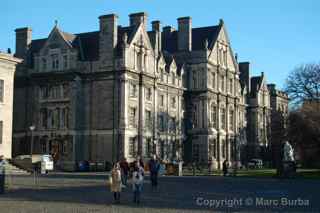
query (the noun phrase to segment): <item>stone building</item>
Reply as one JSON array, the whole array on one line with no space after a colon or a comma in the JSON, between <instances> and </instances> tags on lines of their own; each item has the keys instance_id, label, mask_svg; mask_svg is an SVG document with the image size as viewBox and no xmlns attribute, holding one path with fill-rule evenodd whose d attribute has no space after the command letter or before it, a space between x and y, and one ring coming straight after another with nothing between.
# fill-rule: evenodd
<instances>
[{"instance_id":1,"label":"stone building","mask_svg":"<svg viewBox=\"0 0 320 213\"><path fill-rule=\"evenodd\" d=\"M247 125L246 133L247 137L247 141L245 153L242 159L243 161L247 161L253 158L260 158L266 161L274 161L276 153L276 151L274 147L275 141L281 142L284 138L286 123L286 118L288 114L288 106L289 100L287 94L279 90L277 90L275 84L267 84L266 75L262 72L260 76L250 76L250 62L239 62L240 78L241 84L247 93L246 97L247 109L246 115Z\"/></svg>"},{"instance_id":2,"label":"stone building","mask_svg":"<svg viewBox=\"0 0 320 213\"><path fill-rule=\"evenodd\" d=\"M270 146L271 152L272 162L275 167L280 167L281 159L282 142L286 139L287 135L287 121L289 113L288 110L289 99L288 95L284 92L277 89L275 84L267 84L270 96L271 116L271 129Z\"/></svg>"},{"instance_id":3,"label":"stone building","mask_svg":"<svg viewBox=\"0 0 320 213\"><path fill-rule=\"evenodd\" d=\"M58 165L67 170L74 170L77 162L84 160L95 161L114 161L125 156L131 162L138 154L147 160L154 153L168 161L180 160L204 162L212 161L216 168L220 168L224 160L239 162L241 146L245 144L249 137L252 144L264 145L268 143L270 116L270 106L269 93L264 75L251 79L245 63L238 64L233 52L224 22L220 20L219 25L196 28L192 27L192 19L188 17L178 18L178 29L168 26L161 28L161 21L152 21L152 31L147 31L148 17L146 13L129 14L129 26L118 26L118 16L114 14L99 16L100 27L99 31L74 34L63 32L56 24L47 38L32 40L32 32L30 28L21 28L16 30L16 56L26 60L19 66L15 80L13 154L18 155L30 152L31 133L29 127L35 124L33 153L53 153Z\"/></svg>"},{"instance_id":4,"label":"stone building","mask_svg":"<svg viewBox=\"0 0 320 213\"><path fill-rule=\"evenodd\" d=\"M21 62L21 60L12 56L12 55L0 52L0 155L4 155L5 158L11 158L12 154L12 120L13 98L14 76L16 69L16 65Z\"/></svg>"}]
</instances>

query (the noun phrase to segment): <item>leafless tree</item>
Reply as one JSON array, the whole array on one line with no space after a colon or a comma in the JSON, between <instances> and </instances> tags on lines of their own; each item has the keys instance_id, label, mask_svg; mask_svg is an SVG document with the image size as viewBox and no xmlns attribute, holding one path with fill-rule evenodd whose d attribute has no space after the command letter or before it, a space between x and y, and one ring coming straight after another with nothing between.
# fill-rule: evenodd
<instances>
[{"instance_id":1,"label":"leafless tree","mask_svg":"<svg viewBox=\"0 0 320 213\"><path fill-rule=\"evenodd\" d=\"M292 71L287 78L286 83L285 89L294 105L300 105L305 102L308 101L316 102L320 102L320 63L311 63L305 64L299 66Z\"/></svg>"}]
</instances>

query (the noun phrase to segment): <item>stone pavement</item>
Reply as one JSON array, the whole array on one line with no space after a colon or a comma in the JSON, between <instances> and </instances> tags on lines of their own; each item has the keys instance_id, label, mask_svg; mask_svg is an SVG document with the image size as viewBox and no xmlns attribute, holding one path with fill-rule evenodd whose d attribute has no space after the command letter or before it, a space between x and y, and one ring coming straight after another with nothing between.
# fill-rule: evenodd
<instances>
[{"instance_id":1,"label":"stone pavement","mask_svg":"<svg viewBox=\"0 0 320 213\"><path fill-rule=\"evenodd\" d=\"M142 199L142 203L138 206L132 202L132 197L131 188L126 188L121 195L121 204L113 205L112 199L112 195L106 185L107 173L56 173L38 177L35 182L32 175L22 176L13 176L8 182L9 189L6 194L0 196L0 213L52 213L101 213L110 212L114 213L127 212L148 213L159 212L189 212L244 212L251 211L258 212L320 212L320 203L319 180L311 180L291 179L287 180L256 178L226 177L161 177L158 192L152 192L148 178L146 178Z\"/></svg>"}]
</instances>

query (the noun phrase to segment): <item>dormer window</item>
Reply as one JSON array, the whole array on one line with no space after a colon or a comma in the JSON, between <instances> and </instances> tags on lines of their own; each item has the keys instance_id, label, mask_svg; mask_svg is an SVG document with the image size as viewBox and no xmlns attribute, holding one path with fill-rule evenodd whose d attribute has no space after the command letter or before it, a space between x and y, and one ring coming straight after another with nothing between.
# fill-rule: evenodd
<instances>
[{"instance_id":1,"label":"dormer window","mask_svg":"<svg viewBox=\"0 0 320 213\"><path fill-rule=\"evenodd\" d=\"M58 70L59 68L59 55L57 54L53 54L51 55L52 65L52 70Z\"/></svg>"}]
</instances>

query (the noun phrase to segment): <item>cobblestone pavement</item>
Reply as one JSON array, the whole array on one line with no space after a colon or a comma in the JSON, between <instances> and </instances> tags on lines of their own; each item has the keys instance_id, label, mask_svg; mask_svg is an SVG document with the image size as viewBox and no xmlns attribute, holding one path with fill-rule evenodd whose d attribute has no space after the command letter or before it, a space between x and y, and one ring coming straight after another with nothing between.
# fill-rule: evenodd
<instances>
[{"instance_id":1,"label":"cobblestone pavement","mask_svg":"<svg viewBox=\"0 0 320 213\"><path fill-rule=\"evenodd\" d=\"M0 213L98 213L109 213L131 212L136 213L171 212L169 213L184 212L190 213L197 212L244 212L249 211L262 212L266 211L273 212L320 212L320 195L319 186L320 180L313 180L291 179L287 180L256 178L226 177L161 177L158 190L153 192L150 187L149 179L146 177L142 199L142 203L138 206L132 202L132 195L130 187L125 189L121 196L121 204L114 205L112 199L112 195L106 185L107 173L78 174L80 173L55 173L35 178L31 175L23 176L11 176L7 177L7 190L6 194L0 196Z\"/></svg>"}]
</instances>

